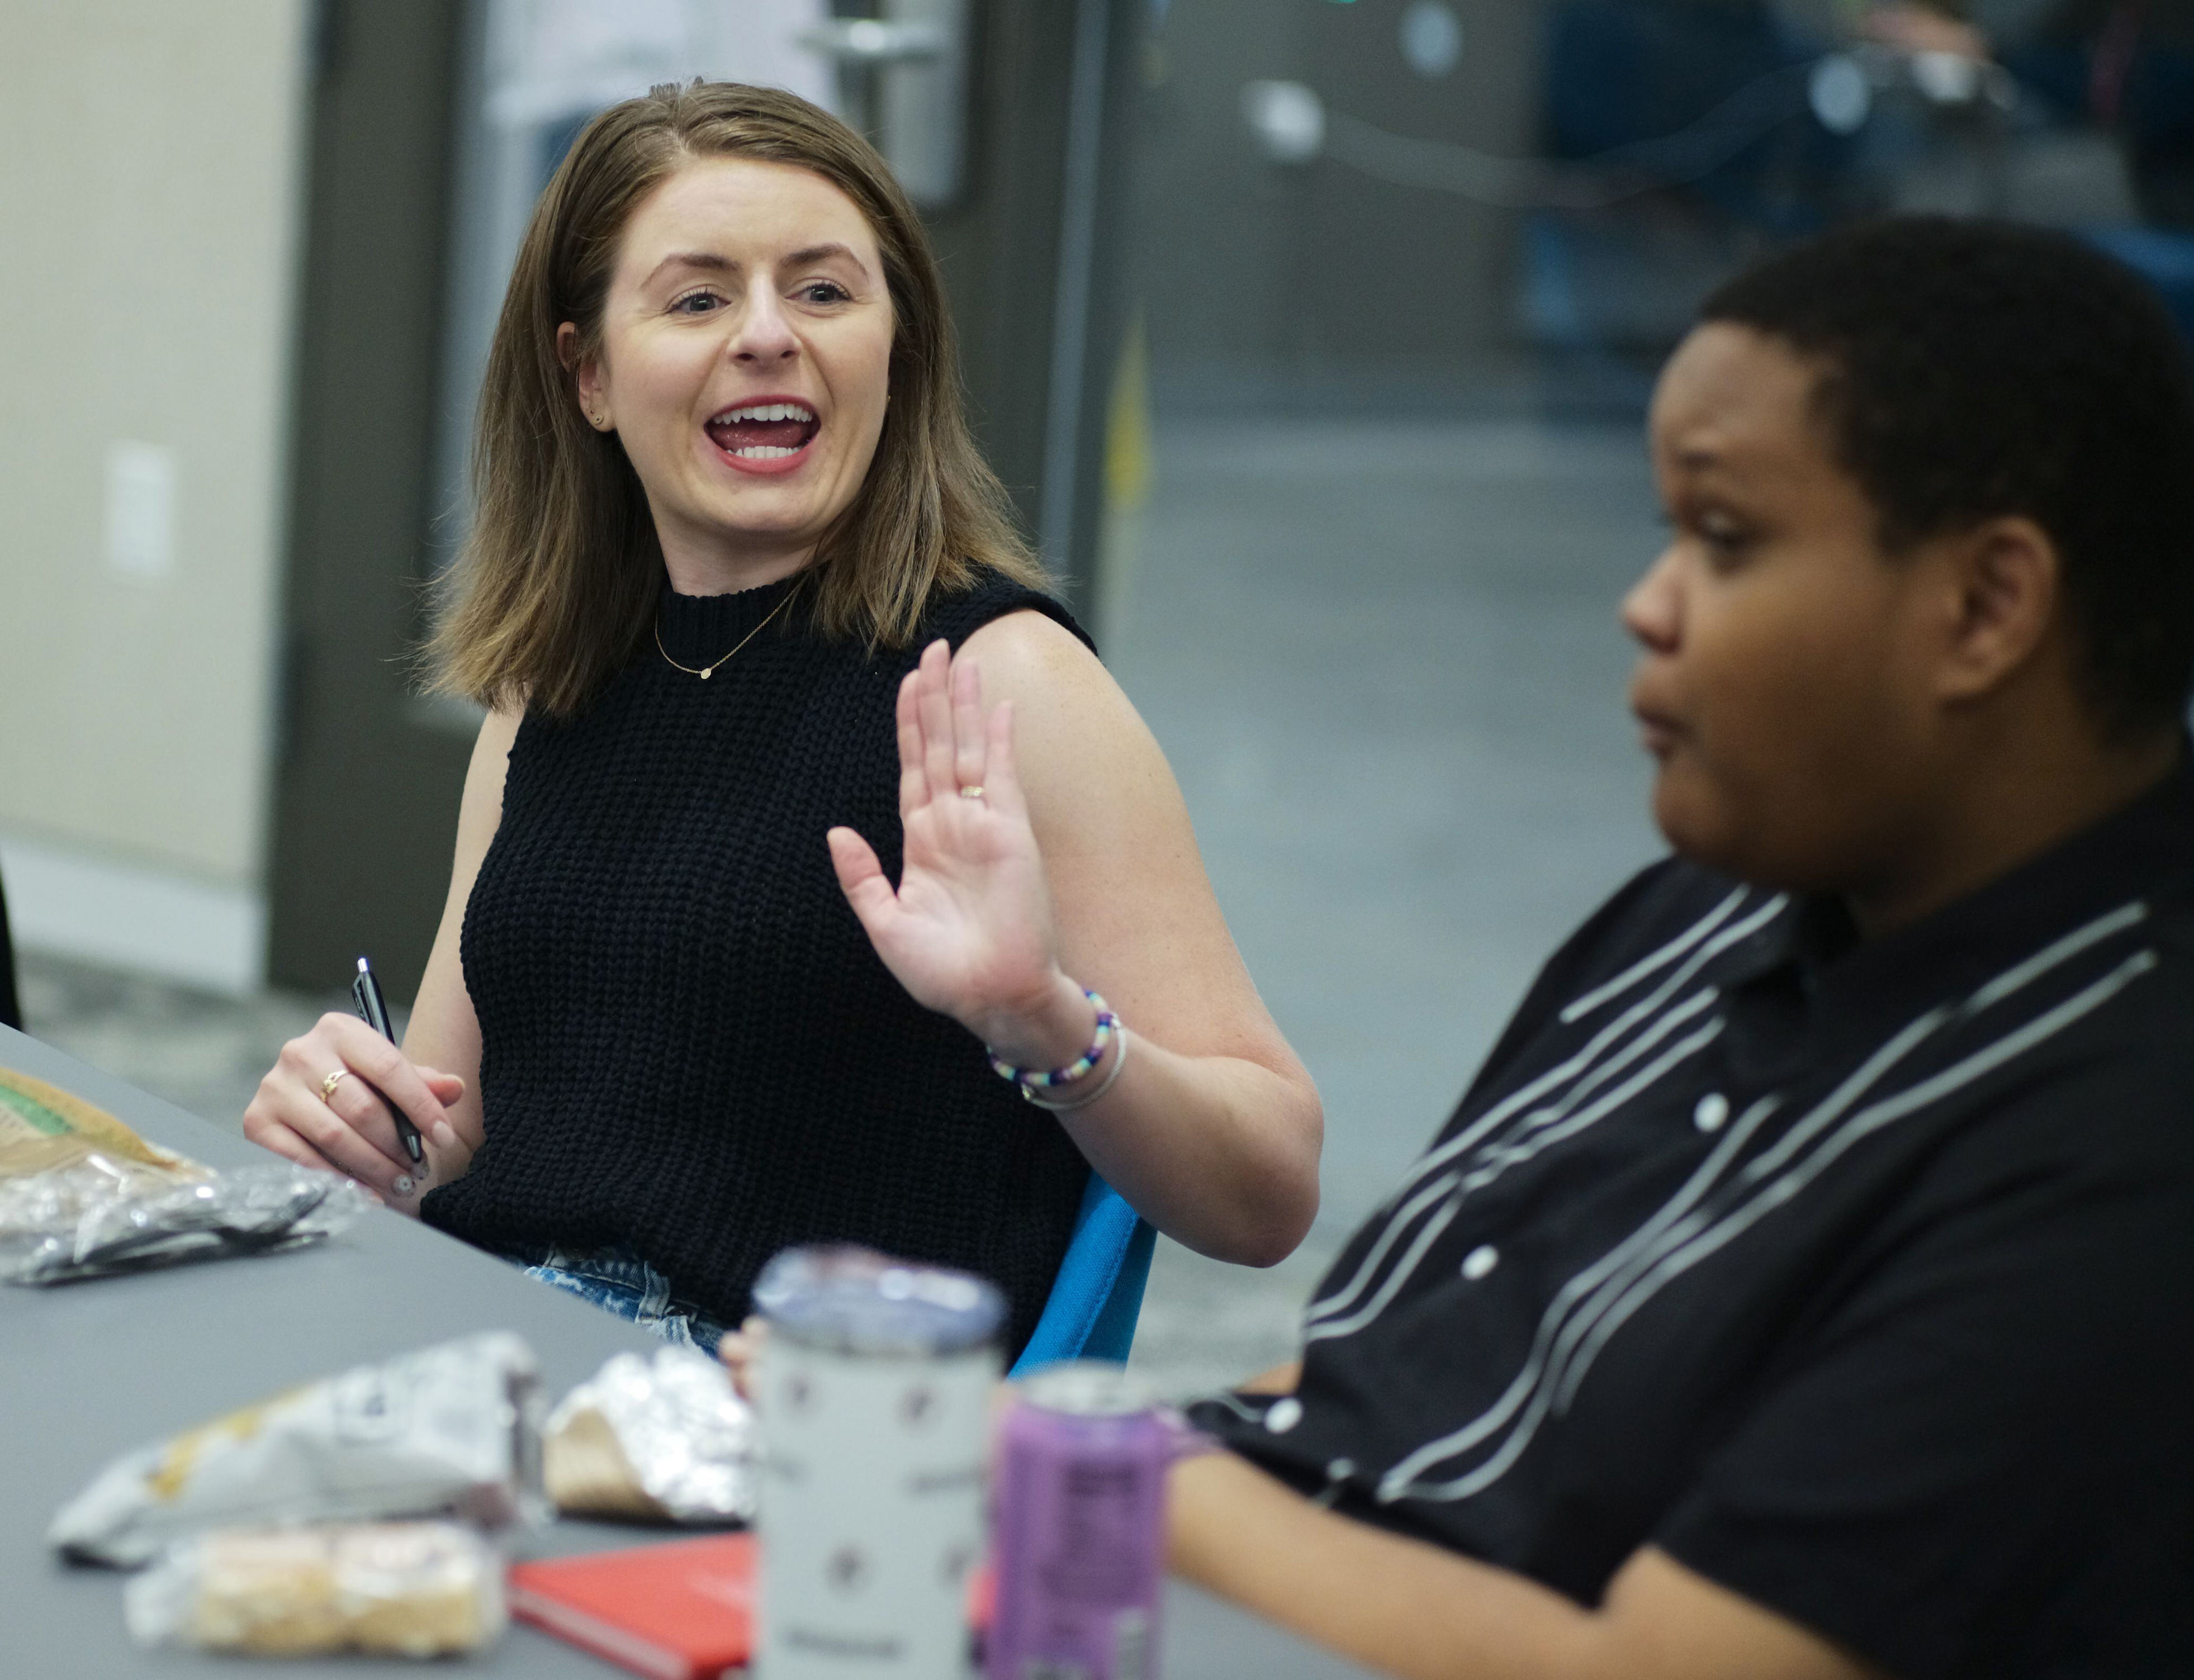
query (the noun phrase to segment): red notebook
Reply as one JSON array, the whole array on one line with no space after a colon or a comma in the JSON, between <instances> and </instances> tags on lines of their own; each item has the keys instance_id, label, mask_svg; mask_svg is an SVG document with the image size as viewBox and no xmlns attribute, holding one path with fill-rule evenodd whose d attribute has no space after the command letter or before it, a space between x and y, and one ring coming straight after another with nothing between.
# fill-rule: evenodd
<instances>
[{"instance_id":1,"label":"red notebook","mask_svg":"<svg viewBox=\"0 0 2194 1680\"><path fill-rule=\"evenodd\" d=\"M755 1549L753 1534L742 1532L520 1564L509 1572L511 1614L638 1674L665 1680L713 1680L746 1664L750 1652Z\"/></svg>"}]
</instances>

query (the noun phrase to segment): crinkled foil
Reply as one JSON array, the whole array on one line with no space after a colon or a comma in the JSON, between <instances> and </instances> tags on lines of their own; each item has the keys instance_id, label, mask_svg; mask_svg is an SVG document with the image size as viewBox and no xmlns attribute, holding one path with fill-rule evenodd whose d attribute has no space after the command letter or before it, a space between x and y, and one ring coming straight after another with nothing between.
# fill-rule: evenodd
<instances>
[{"instance_id":1,"label":"crinkled foil","mask_svg":"<svg viewBox=\"0 0 2194 1680\"><path fill-rule=\"evenodd\" d=\"M324 1239L348 1226L372 1204L358 1185L329 1173L273 1160L179 1184L174 1173L95 1153L71 1164L0 1182L0 1281L33 1285L68 1282L198 1260L277 1252Z\"/></svg>"},{"instance_id":2,"label":"crinkled foil","mask_svg":"<svg viewBox=\"0 0 2194 1680\"><path fill-rule=\"evenodd\" d=\"M698 1525L750 1522L755 1509L753 1417L720 1362L692 1348L666 1345L649 1358L634 1352L619 1353L563 1399L550 1415L546 1431L548 1488L560 1507L574 1512L651 1517ZM612 1438L615 1453L604 1453L603 1433Z\"/></svg>"}]
</instances>

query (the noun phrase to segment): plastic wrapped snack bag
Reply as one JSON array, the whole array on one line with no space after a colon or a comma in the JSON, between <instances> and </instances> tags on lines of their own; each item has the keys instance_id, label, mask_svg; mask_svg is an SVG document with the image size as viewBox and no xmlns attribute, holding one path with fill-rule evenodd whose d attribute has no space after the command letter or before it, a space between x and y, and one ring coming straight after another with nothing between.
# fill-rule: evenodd
<instances>
[{"instance_id":1,"label":"plastic wrapped snack bag","mask_svg":"<svg viewBox=\"0 0 2194 1680\"><path fill-rule=\"evenodd\" d=\"M544 1442L545 1477L548 1494L564 1512L699 1524L720 1524L751 1520L755 1506L752 1413L718 1361L690 1347L666 1346L649 1359L632 1351L614 1356L594 1376L570 1392L549 1416Z\"/></svg>"},{"instance_id":2,"label":"plastic wrapped snack bag","mask_svg":"<svg viewBox=\"0 0 2194 1680\"><path fill-rule=\"evenodd\" d=\"M326 1173L274 1161L180 1182L164 1169L92 1152L71 1163L23 1177L0 1178L0 1282L50 1284L204 1259L273 1253L325 1239L349 1225L369 1208L370 1200L356 1184Z\"/></svg>"},{"instance_id":3,"label":"plastic wrapped snack bag","mask_svg":"<svg viewBox=\"0 0 2194 1680\"><path fill-rule=\"evenodd\" d=\"M43 1285L198 1259L273 1252L323 1239L349 1224L371 1204L362 1190L336 1176L273 1161L222 1173L147 1142L120 1121L67 1092L12 1069L0 1067L0 1281Z\"/></svg>"},{"instance_id":4,"label":"plastic wrapped snack bag","mask_svg":"<svg viewBox=\"0 0 2194 1680\"><path fill-rule=\"evenodd\" d=\"M290 1390L117 1459L55 1517L49 1542L77 1559L135 1567L181 1536L214 1528L451 1515L492 1528L546 1516L540 1494L537 1362L526 1343L510 1333L487 1333L450 1342Z\"/></svg>"},{"instance_id":5,"label":"plastic wrapped snack bag","mask_svg":"<svg viewBox=\"0 0 2194 1680\"><path fill-rule=\"evenodd\" d=\"M499 1637L507 1624L502 1558L478 1534L451 1522L420 1522L216 1531L179 1542L127 1586L123 1600L127 1626L140 1643L253 1655L298 1656L348 1651L426 1659L475 1650Z\"/></svg>"},{"instance_id":6,"label":"plastic wrapped snack bag","mask_svg":"<svg viewBox=\"0 0 2194 1680\"><path fill-rule=\"evenodd\" d=\"M170 1184L207 1177L207 1169L184 1156L147 1142L121 1121L65 1090L9 1068L0 1067L0 1181L72 1166L95 1153L116 1162L143 1167Z\"/></svg>"}]
</instances>

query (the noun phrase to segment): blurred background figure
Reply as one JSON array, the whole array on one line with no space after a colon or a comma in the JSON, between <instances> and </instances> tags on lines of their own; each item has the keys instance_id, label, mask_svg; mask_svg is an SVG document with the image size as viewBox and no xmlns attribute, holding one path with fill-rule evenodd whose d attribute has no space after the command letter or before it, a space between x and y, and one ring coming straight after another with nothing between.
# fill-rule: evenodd
<instances>
[{"instance_id":1,"label":"blurred background figure","mask_svg":"<svg viewBox=\"0 0 2194 1680\"><path fill-rule=\"evenodd\" d=\"M1293 1260L1259 1275L1161 1250L1136 1355L1181 1390L1278 1360L1311 1279L1440 1121L1554 937L1657 848L1621 689L1628 662L1613 605L1657 542L1639 425L1652 371L1710 287L1760 249L1879 209L2000 215L2076 229L2149 275L2194 330L2194 7L2186 0L1976 0L1968 9L1785 0L212 0L0 2L0 301L20 324L0 463L0 851L30 1029L232 1125L278 1045L308 1023L365 949L406 1001L437 917L474 713L417 696L411 660L466 521L463 456L479 365L531 201L588 114L654 83L702 73L792 87L875 135L930 224L957 313L975 423L1023 520L1180 774L1220 901L1275 1018L1318 1078L1328 1113L1320 1226Z\"/></svg>"}]
</instances>

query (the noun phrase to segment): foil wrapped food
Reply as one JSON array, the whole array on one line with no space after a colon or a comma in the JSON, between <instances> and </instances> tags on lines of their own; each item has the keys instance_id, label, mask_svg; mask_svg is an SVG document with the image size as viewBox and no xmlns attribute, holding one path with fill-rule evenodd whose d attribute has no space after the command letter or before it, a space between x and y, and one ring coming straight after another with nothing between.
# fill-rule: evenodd
<instances>
[{"instance_id":1,"label":"foil wrapped food","mask_svg":"<svg viewBox=\"0 0 2194 1680\"><path fill-rule=\"evenodd\" d=\"M0 1281L33 1285L57 1283L205 1259L274 1253L324 1240L354 1222L372 1204L356 1184L328 1173L274 1160L216 1173L196 1167L187 1176L173 1167L89 1151L68 1162L18 1177L0 1178Z\"/></svg>"},{"instance_id":2,"label":"foil wrapped food","mask_svg":"<svg viewBox=\"0 0 2194 1680\"><path fill-rule=\"evenodd\" d=\"M526 1342L510 1333L486 1333L449 1342L299 1387L120 1456L55 1516L49 1543L77 1560L135 1567L175 1540L207 1529L241 1526L451 1516L490 1528L537 1520L547 1514L541 1494L537 1361Z\"/></svg>"},{"instance_id":3,"label":"foil wrapped food","mask_svg":"<svg viewBox=\"0 0 2194 1680\"><path fill-rule=\"evenodd\" d=\"M702 1525L751 1521L755 1502L753 1416L720 1362L692 1348L673 1345L657 1350L652 1359L633 1352L619 1353L562 1399L550 1416L544 1433L546 1489L560 1510L568 1513Z\"/></svg>"}]
</instances>

